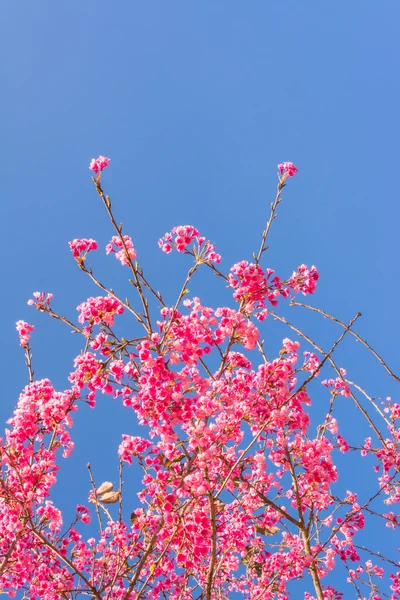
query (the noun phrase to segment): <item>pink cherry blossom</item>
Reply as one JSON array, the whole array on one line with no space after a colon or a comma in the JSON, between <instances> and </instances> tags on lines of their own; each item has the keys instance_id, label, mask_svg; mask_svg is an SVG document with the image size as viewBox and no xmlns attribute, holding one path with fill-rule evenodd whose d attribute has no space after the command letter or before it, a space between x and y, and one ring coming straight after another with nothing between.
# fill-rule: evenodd
<instances>
[{"instance_id":1,"label":"pink cherry blossom","mask_svg":"<svg viewBox=\"0 0 400 600\"><path fill-rule=\"evenodd\" d=\"M159 247L166 253L169 254L174 246L178 252L187 252L190 244L194 244L190 252L201 262L207 261L219 264L222 258L216 251L215 246L210 242L205 240L205 238L200 236L199 232L195 227L188 225L183 226L177 226L173 228L171 232L167 232L158 242Z\"/></svg>"},{"instance_id":2,"label":"pink cherry blossom","mask_svg":"<svg viewBox=\"0 0 400 600\"><path fill-rule=\"evenodd\" d=\"M346 397L350 397L351 393L350 387L344 379L346 372L344 369L340 369L341 377L326 379L321 382L324 386L332 390L336 394L340 394Z\"/></svg>"},{"instance_id":3,"label":"pink cherry blossom","mask_svg":"<svg viewBox=\"0 0 400 600\"><path fill-rule=\"evenodd\" d=\"M73 255L76 258L82 258L86 257L87 253L90 251L99 249L96 241L92 239L81 238L79 239L75 239L69 242L68 242Z\"/></svg>"},{"instance_id":4,"label":"pink cherry blossom","mask_svg":"<svg viewBox=\"0 0 400 600\"><path fill-rule=\"evenodd\" d=\"M31 306L35 306L39 311L44 311L50 308L50 303L54 296L50 293L42 292L34 292L33 295L34 299L28 300L27 304Z\"/></svg>"},{"instance_id":5,"label":"pink cherry blossom","mask_svg":"<svg viewBox=\"0 0 400 600\"><path fill-rule=\"evenodd\" d=\"M116 259L120 261L122 265L129 265L129 258L132 262L136 257L136 250L134 249L132 240L130 236L125 235L123 236L124 244L119 236L113 236L110 242L106 247L106 254L115 253Z\"/></svg>"},{"instance_id":6,"label":"pink cherry blossom","mask_svg":"<svg viewBox=\"0 0 400 600\"><path fill-rule=\"evenodd\" d=\"M310 269L305 265L301 265L292 275L288 280L281 280L280 276L275 275L272 269L263 270L259 265L252 264L247 261L242 261L233 266L228 276L228 281L231 287L235 290L233 295L236 300L240 301L246 313L252 313L255 309L266 307L266 300L273 306L277 306L279 302L280 297L287 298L291 291L297 293L301 292L305 295L314 293L319 276L319 273L314 265ZM263 320L266 315L264 311L260 311L261 318L258 320Z\"/></svg>"},{"instance_id":7,"label":"pink cherry blossom","mask_svg":"<svg viewBox=\"0 0 400 600\"><path fill-rule=\"evenodd\" d=\"M284 178L289 177L293 177L298 170L294 164L290 162L285 162L283 163L278 165L278 168L280 172L283 176Z\"/></svg>"},{"instance_id":8,"label":"pink cherry blossom","mask_svg":"<svg viewBox=\"0 0 400 600\"><path fill-rule=\"evenodd\" d=\"M90 163L89 169L93 171L94 173L99 174L101 173L104 168L108 166L110 162L110 158L108 158L104 156L100 156L96 159L92 159Z\"/></svg>"},{"instance_id":9,"label":"pink cherry blossom","mask_svg":"<svg viewBox=\"0 0 400 600\"><path fill-rule=\"evenodd\" d=\"M310 270L305 264L299 266L297 271L293 272L292 276L288 281L288 285L291 289L297 293L300 292L304 295L309 294L313 294L316 288L316 284L319 278L319 274L315 266L312 266Z\"/></svg>"},{"instance_id":10,"label":"pink cherry blossom","mask_svg":"<svg viewBox=\"0 0 400 600\"><path fill-rule=\"evenodd\" d=\"M123 314L124 309L120 302L113 297L109 295L104 297L102 296L88 298L88 299L77 307L77 309L80 313L78 319L79 323L84 323L88 321L90 326L97 325L101 323L104 323L110 326L114 326L114 316L117 314Z\"/></svg>"},{"instance_id":11,"label":"pink cherry blossom","mask_svg":"<svg viewBox=\"0 0 400 600\"><path fill-rule=\"evenodd\" d=\"M24 321L20 320L16 322L16 328L20 338L20 346L24 347L28 346L30 337L30 333L34 330L34 326L29 324Z\"/></svg>"}]
</instances>

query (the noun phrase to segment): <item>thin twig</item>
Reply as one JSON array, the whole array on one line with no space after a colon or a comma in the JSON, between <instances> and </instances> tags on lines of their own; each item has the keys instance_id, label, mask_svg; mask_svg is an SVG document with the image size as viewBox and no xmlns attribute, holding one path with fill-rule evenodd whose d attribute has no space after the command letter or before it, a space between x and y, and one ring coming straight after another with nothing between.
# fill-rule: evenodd
<instances>
[{"instance_id":1,"label":"thin twig","mask_svg":"<svg viewBox=\"0 0 400 600\"><path fill-rule=\"evenodd\" d=\"M92 472L90 463L87 463L87 467L89 474L92 487L94 496L95 503L95 507L98 519L100 531L101 533L103 532L103 528L101 516L99 509L99 505L98 502L96 489L97 489L95 484L93 474Z\"/></svg>"},{"instance_id":2,"label":"thin twig","mask_svg":"<svg viewBox=\"0 0 400 600\"><path fill-rule=\"evenodd\" d=\"M351 329L348 331L372 353L391 376L391 377L400 382L400 377L395 374L389 367L380 355L369 345L367 341L363 339L360 335L355 332L355 331ZM305 308L323 315L325 317L344 327L347 327L343 322L331 315L327 313L321 309L292 300L290 303L290 306L296 306Z\"/></svg>"},{"instance_id":3,"label":"thin twig","mask_svg":"<svg viewBox=\"0 0 400 600\"><path fill-rule=\"evenodd\" d=\"M272 224L277 215L276 210L279 204L282 200L281 194L283 189L285 186L284 180L280 179L278 183L277 189L277 193L274 202L270 205L271 211L270 216L262 235L261 244L257 256L255 254L254 256L257 266L261 260L262 254L268 249L265 245Z\"/></svg>"}]
</instances>

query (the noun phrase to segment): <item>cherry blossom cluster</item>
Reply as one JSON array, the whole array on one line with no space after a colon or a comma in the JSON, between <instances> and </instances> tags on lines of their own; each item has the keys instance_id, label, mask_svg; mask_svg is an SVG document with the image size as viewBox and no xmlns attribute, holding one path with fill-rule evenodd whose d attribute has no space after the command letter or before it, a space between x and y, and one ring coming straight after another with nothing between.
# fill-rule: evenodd
<instances>
[{"instance_id":1,"label":"cherry blossom cluster","mask_svg":"<svg viewBox=\"0 0 400 600\"><path fill-rule=\"evenodd\" d=\"M16 328L20 338L20 345L21 347L25 347L29 344L30 334L34 329L34 326L24 321L20 320L16 322Z\"/></svg>"},{"instance_id":2,"label":"cherry blossom cluster","mask_svg":"<svg viewBox=\"0 0 400 600\"><path fill-rule=\"evenodd\" d=\"M114 297L109 295L107 296L103 296L91 297L77 307L77 309L80 313L78 317L78 322L82 324L87 321L90 326L97 325L103 323L109 326L114 326L114 318L116 314L123 314L124 309L120 302Z\"/></svg>"},{"instance_id":3,"label":"cherry blossom cluster","mask_svg":"<svg viewBox=\"0 0 400 600\"><path fill-rule=\"evenodd\" d=\"M199 232L195 227L188 225L184 226L177 226L173 228L171 232L167 232L158 242L159 247L167 254L175 247L178 252L185 252L192 243L196 242L192 251L198 260L220 263L221 257L216 251L215 246L204 238L200 236Z\"/></svg>"},{"instance_id":4,"label":"cherry blossom cluster","mask_svg":"<svg viewBox=\"0 0 400 600\"><path fill-rule=\"evenodd\" d=\"M344 378L347 374L345 369L340 368L340 374L341 376L334 379L330 378L322 381L322 385L332 390L335 394L339 394L345 397L350 397L351 393L350 387L347 383Z\"/></svg>"},{"instance_id":5,"label":"cherry blossom cluster","mask_svg":"<svg viewBox=\"0 0 400 600\"><path fill-rule=\"evenodd\" d=\"M294 164L290 162L286 162L279 164L278 167L280 173L284 178L289 177L293 177L298 170Z\"/></svg>"},{"instance_id":6,"label":"cherry blossom cluster","mask_svg":"<svg viewBox=\"0 0 400 600\"><path fill-rule=\"evenodd\" d=\"M274 274L274 270L270 269L263 270L258 264L253 264L246 261L242 261L232 266L228 279L230 285L234 290L233 297L244 305L245 312L250 313L256 308L266 307L266 300L273 306L277 306L279 301L280 296L287 298L292 290L295 293L312 294L315 292L319 274L315 266L310 269L305 265L301 265L292 275L288 280L282 281L280 277Z\"/></svg>"},{"instance_id":7,"label":"cherry blossom cluster","mask_svg":"<svg viewBox=\"0 0 400 600\"><path fill-rule=\"evenodd\" d=\"M96 174L100 174L103 170L105 167L109 166L110 160L111 159L104 156L100 156L96 159L92 159L88 168Z\"/></svg>"},{"instance_id":8,"label":"cherry blossom cluster","mask_svg":"<svg viewBox=\"0 0 400 600\"><path fill-rule=\"evenodd\" d=\"M111 394L113 390L112 386L107 379L107 375L102 368L102 364L98 361L96 356L93 353L87 352L77 356L74 362L75 370L69 375L69 380L73 385L73 391L77 396L86 386L89 392L85 397L91 407L95 406L96 391L101 391L102 393Z\"/></svg>"},{"instance_id":9,"label":"cherry blossom cluster","mask_svg":"<svg viewBox=\"0 0 400 600\"><path fill-rule=\"evenodd\" d=\"M93 250L97 250L98 248L97 242L93 239L79 238L68 242L72 253L75 258L85 258L88 252Z\"/></svg>"},{"instance_id":10,"label":"cherry blossom cluster","mask_svg":"<svg viewBox=\"0 0 400 600\"><path fill-rule=\"evenodd\" d=\"M304 364L303 369L311 372L314 376L318 376L319 372L318 372L320 365L320 361L318 357L315 353L307 351L306 351L302 354L304 354Z\"/></svg>"},{"instance_id":11,"label":"cherry blossom cluster","mask_svg":"<svg viewBox=\"0 0 400 600\"><path fill-rule=\"evenodd\" d=\"M319 278L319 274L315 266L312 266L310 270L305 264L299 266L297 271L293 272L292 276L290 278L287 283L288 288L292 289L296 293L300 292L304 295L309 294L313 294L316 289L316 285Z\"/></svg>"},{"instance_id":12,"label":"cherry blossom cluster","mask_svg":"<svg viewBox=\"0 0 400 600\"><path fill-rule=\"evenodd\" d=\"M38 310L45 311L50 308L50 303L54 296L53 294L44 292L33 292L33 299L28 300L27 304L31 306L35 306Z\"/></svg>"},{"instance_id":13,"label":"cherry blossom cluster","mask_svg":"<svg viewBox=\"0 0 400 600\"><path fill-rule=\"evenodd\" d=\"M118 452L121 457L121 459L131 464L132 464L132 456L138 456L147 450L152 447L152 443L145 439L135 436L123 435L123 440L120 445Z\"/></svg>"},{"instance_id":14,"label":"cherry blossom cluster","mask_svg":"<svg viewBox=\"0 0 400 600\"><path fill-rule=\"evenodd\" d=\"M130 236L124 234L122 241L120 236L113 236L110 242L106 247L106 254L115 253L116 259L120 261L122 265L129 265L129 258L132 262L136 257L136 250L134 249L132 240Z\"/></svg>"}]
</instances>

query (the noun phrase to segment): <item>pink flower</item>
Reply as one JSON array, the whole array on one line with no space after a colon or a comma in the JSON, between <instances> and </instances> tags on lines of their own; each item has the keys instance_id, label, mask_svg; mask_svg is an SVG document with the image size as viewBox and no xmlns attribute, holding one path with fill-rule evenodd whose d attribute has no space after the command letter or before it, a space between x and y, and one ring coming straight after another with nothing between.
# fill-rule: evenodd
<instances>
[{"instance_id":1,"label":"pink flower","mask_svg":"<svg viewBox=\"0 0 400 600\"><path fill-rule=\"evenodd\" d=\"M53 294L44 292L38 292L38 291L33 293L34 299L28 300L27 304L31 306L35 306L39 310L44 311L50 308L50 301L54 298Z\"/></svg>"},{"instance_id":2,"label":"pink flower","mask_svg":"<svg viewBox=\"0 0 400 600\"><path fill-rule=\"evenodd\" d=\"M105 297L100 296L96 297L91 297L77 307L77 309L80 313L78 320L82 325L85 321L89 321L90 327L97 324L104 323L110 326L114 326L114 318L115 314L122 314L124 311L123 306L112 296L109 295Z\"/></svg>"},{"instance_id":3,"label":"pink flower","mask_svg":"<svg viewBox=\"0 0 400 600\"><path fill-rule=\"evenodd\" d=\"M349 386L343 378L346 374L346 371L344 369L340 369L340 374L341 372L342 377L338 377L335 379L328 379L321 382L323 385L329 389L332 389L333 394L340 394L345 397L351 397L351 391Z\"/></svg>"},{"instance_id":4,"label":"pink flower","mask_svg":"<svg viewBox=\"0 0 400 600\"><path fill-rule=\"evenodd\" d=\"M215 247L210 241L206 241L204 237L201 237L197 229L190 225L175 226L171 232L167 232L158 242L159 247L166 253L169 254L174 246L178 252L188 252L195 255L199 262L209 262L220 263L221 257L216 251ZM187 247L193 242L198 244L193 246L191 251L188 251Z\"/></svg>"},{"instance_id":5,"label":"pink flower","mask_svg":"<svg viewBox=\"0 0 400 600\"><path fill-rule=\"evenodd\" d=\"M115 253L116 259L120 261L122 265L129 265L128 255L131 261L136 258L136 250L134 249L132 240L130 236L124 234L123 238L124 244L119 236L113 236L110 242L106 247L106 254Z\"/></svg>"},{"instance_id":6,"label":"pink flower","mask_svg":"<svg viewBox=\"0 0 400 600\"><path fill-rule=\"evenodd\" d=\"M303 295L310 294L314 294L319 276L317 268L313 265L310 270L305 264L299 266L297 271L293 272L292 276L288 281L288 286L296 293L302 292Z\"/></svg>"},{"instance_id":7,"label":"pink flower","mask_svg":"<svg viewBox=\"0 0 400 600\"><path fill-rule=\"evenodd\" d=\"M78 514L78 518L85 524L89 524L91 519L90 512L88 508L82 505L77 505L76 509Z\"/></svg>"},{"instance_id":8,"label":"pink flower","mask_svg":"<svg viewBox=\"0 0 400 600\"><path fill-rule=\"evenodd\" d=\"M59 509L55 508L51 501L46 501L44 506L39 507L37 510L37 514L41 516L42 520L47 520L49 529L53 532L57 532L61 530L63 522L62 515Z\"/></svg>"},{"instance_id":9,"label":"pink flower","mask_svg":"<svg viewBox=\"0 0 400 600\"><path fill-rule=\"evenodd\" d=\"M104 168L108 166L110 162L110 158L108 158L104 156L100 156L96 159L92 159L90 163L89 168L91 170L96 174L101 173Z\"/></svg>"},{"instance_id":10,"label":"pink flower","mask_svg":"<svg viewBox=\"0 0 400 600\"><path fill-rule=\"evenodd\" d=\"M27 347L29 342L30 336L29 334L34 330L34 326L29 324L24 321L20 320L16 322L16 328L20 337L20 346L25 348L26 347Z\"/></svg>"},{"instance_id":11,"label":"pink flower","mask_svg":"<svg viewBox=\"0 0 400 600\"><path fill-rule=\"evenodd\" d=\"M73 256L76 258L85 258L87 253L92 250L97 250L98 246L96 241L92 239L81 238L79 239L75 239L69 242L68 243L72 252ZM83 252L84 256L81 256Z\"/></svg>"},{"instance_id":12,"label":"pink flower","mask_svg":"<svg viewBox=\"0 0 400 600\"><path fill-rule=\"evenodd\" d=\"M215 252L215 246L209 242L207 242L205 246L204 253L204 258L206 261L213 262L217 264L221 263L221 255Z\"/></svg>"},{"instance_id":13,"label":"pink flower","mask_svg":"<svg viewBox=\"0 0 400 600\"><path fill-rule=\"evenodd\" d=\"M235 290L233 295L236 300L254 304L258 307L265 307L264 301L268 294L268 286L264 271L259 265L252 264L247 261L242 261L237 263L231 268L231 272L228 276L228 280L231 287Z\"/></svg>"},{"instance_id":14,"label":"pink flower","mask_svg":"<svg viewBox=\"0 0 400 600\"><path fill-rule=\"evenodd\" d=\"M349 451L349 445L345 439L339 434L337 436L337 440L339 448L339 450L343 453L345 453Z\"/></svg>"},{"instance_id":15,"label":"pink flower","mask_svg":"<svg viewBox=\"0 0 400 600\"><path fill-rule=\"evenodd\" d=\"M288 177L293 177L298 170L294 164L290 162L285 162L283 163L278 165L278 168L284 179Z\"/></svg>"},{"instance_id":16,"label":"pink flower","mask_svg":"<svg viewBox=\"0 0 400 600\"><path fill-rule=\"evenodd\" d=\"M167 232L164 237L160 239L158 243L160 248L165 252L168 253L171 251L172 247L173 234L175 234L174 244L178 252L184 252L186 248L191 242L196 241L200 244L201 243L198 230L192 226L188 225L183 226L177 226L172 229L172 232Z\"/></svg>"},{"instance_id":17,"label":"pink flower","mask_svg":"<svg viewBox=\"0 0 400 600\"><path fill-rule=\"evenodd\" d=\"M123 440L119 446L118 453L122 460L132 464L132 456L137 456L141 454L147 450L152 446L151 442L145 439L140 437L123 434L122 436Z\"/></svg>"}]
</instances>

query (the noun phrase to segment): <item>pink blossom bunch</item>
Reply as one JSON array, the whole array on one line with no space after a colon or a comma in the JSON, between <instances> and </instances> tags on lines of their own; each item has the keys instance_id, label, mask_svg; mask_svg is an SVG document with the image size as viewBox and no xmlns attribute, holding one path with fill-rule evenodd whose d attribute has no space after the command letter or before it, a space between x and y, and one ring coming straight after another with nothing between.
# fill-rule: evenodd
<instances>
[{"instance_id":1,"label":"pink blossom bunch","mask_svg":"<svg viewBox=\"0 0 400 600\"><path fill-rule=\"evenodd\" d=\"M342 367L340 370L341 377L338 376L336 379L331 378L323 380L321 383L326 387L333 390L336 393L346 397L351 397L351 392L350 387L344 379L346 372Z\"/></svg>"},{"instance_id":2,"label":"pink blossom bunch","mask_svg":"<svg viewBox=\"0 0 400 600\"><path fill-rule=\"evenodd\" d=\"M94 337L90 343L90 347L94 350L98 350L100 354L104 356L108 356L111 352L110 348L107 344L108 338L109 337L102 332L101 332L95 336Z\"/></svg>"},{"instance_id":3,"label":"pink blossom bunch","mask_svg":"<svg viewBox=\"0 0 400 600\"><path fill-rule=\"evenodd\" d=\"M49 530L54 533L60 531L63 524L63 520L61 511L55 507L54 508L53 502L47 500L44 505L39 507L37 513L40 517L42 519L47 521Z\"/></svg>"},{"instance_id":4,"label":"pink blossom bunch","mask_svg":"<svg viewBox=\"0 0 400 600\"><path fill-rule=\"evenodd\" d=\"M20 347L24 347L28 346L30 337L30 333L34 330L34 326L29 324L24 321L20 320L16 322L16 328L20 338Z\"/></svg>"},{"instance_id":5,"label":"pink blossom bunch","mask_svg":"<svg viewBox=\"0 0 400 600\"><path fill-rule=\"evenodd\" d=\"M104 168L108 166L110 162L110 158L108 158L104 156L100 156L96 159L92 159L88 168L92 171L97 174L100 174Z\"/></svg>"},{"instance_id":6,"label":"pink blossom bunch","mask_svg":"<svg viewBox=\"0 0 400 600\"><path fill-rule=\"evenodd\" d=\"M260 308L265 307L266 300L273 306L277 306L279 301L280 296L287 298L292 290L296 293L313 294L316 288L316 283L319 277L319 273L314 265L310 269L305 265L301 265L287 281L282 281L280 277L274 274L272 269L263 270L258 264L253 264L246 261L242 261L233 265L228 276L228 281L230 285L234 290L234 298L242 303L246 313L251 313L256 308ZM266 315L265 311L260 311L259 316L259 320L264 320Z\"/></svg>"},{"instance_id":7,"label":"pink blossom bunch","mask_svg":"<svg viewBox=\"0 0 400 600\"><path fill-rule=\"evenodd\" d=\"M391 440L386 440L386 447L380 448L375 452L375 456L381 461L383 470L387 474L393 467L400 468L400 457L397 451L398 444L400 440L400 432L395 432L395 443Z\"/></svg>"},{"instance_id":8,"label":"pink blossom bunch","mask_svg":"<svg viewBox=\"0 0 400 600\"><path fill-rule=\"evenodd\" d=\"M235 290L233 295L235 299L242 300L246 303L254 304L258 307L265 307L265 300L269 292L264 270L258 265L252 264L247 261L242 261L232 266L228 279L230 286Z\"/></svg>"},{"instance_id":9,"label":"pink blossom bunch","mask_svg":"<svg viewBox=\"0 0 400 600\"><path fill-rule=\"evenodd\" d=\"M200 246L205 240L205 238L200 237L199 231L191 225L187 225L185 226L177 226L172 229L172 232L168 232L158 242L159 247L166 253L170 253L174 246L178 252L184 252L188 246L195 240ZM172 238L175 234L175 239Z\"/></svg>"},{"instance_id":10,"label":"pink blossom bunch","mask_svg":"<svg viewBox=\"0 0 400 600\"><path fill-rule=\"evenodd\" d=\"M132 464L132 456L137 456L148 450L153 445L149 441L143 438L135 436L125 435L122 436L123 440L120 445L118 450L118 454L120 455L121 459L131 464Z\"/></svg>"},{"instance_id":11,"label":"pink blossom bunch","mask_svg":"<svg viewBox=\"0 0 400 600\"><path fill-rule=\"evenodd\" d=\"M348 443L343 437L342 435L338 434L337 437L337 441L339 449L342 453L345 453L349 451L350 447Z\"/></svg>"},{"instance_id":12,"label":"pink blossom bunch","mask_svg":"<svg viewBox=\"0 0 400 600\"><path fill-rule=\"evenodd\" d=\"M109 326L114 326L114 318L116 314L123 314L124 309L120 302L115 298L109 295L104 297L100 296L88 298L85 302L81 303L77 308L80 313L78 317L78 322L82 324L87 320L91 326L103 323Z\"/></svg>"},{"instance_id":13,"label":"pink blossom bunch","mask_svg":"<svg viewBox=\"0 0 400 600\"><path fill-rule=\"evenodd\" d=\"M79 238L68 242L72 253L75 258L82 258L86 257L87 253L90 251L99 249L96 241L92 239Z\"/></svg>"},{"instance_id":14,"label":"pink blossom bunch","mask_svg":"<svg viewBox=\"0 0 400 600\"><path fill-rule=\"evenodd\" d=\"M221 343L227 338L232 338L233 343L242 344L245 349L250 350L254 349L260 336L259 330L252 322L248 320L240 313L226 307L216 309L215 315L220 318L215 334L217 343Z\"/></svg>"},{"instance_id":15,"label":"pink blossom bunch","mask_svg":"<svg viewBox=\"0 0 400 600\"><path fill-rule=\"evenodd\" d=\"M188 225L183 226L177 226L173 228L171 232L167 232L158 242L159 247L167 254L171 252L174 246L178 252L185 252L190 244L196 242L197 246L194 250L195 255L202 259L200 260L218 263L221 261L221 256L216 251L215 246L208 241L205 243L205 238L200 236L199 232L195 227Z\"/></svg>"},{"instance_id":16,"label":"pink blossom bunch","mask_svg":"<svg viewBox=\"0 0 400 600\"><path fill-rule=\"evenodd\" d=\"M201 253L203 260L211 262L218 264L221 262L221 255L216 252L216 248L215 247L211 242L207 241Z\"/></svg>"},{"instance_id":17,"label":"pink blossom bunch","mask_svg":"<svg viewBox=\"0 0 400 600\"><path fill-rule=\"evenodd\" d=\"M34 292L33 295L34 299L28 300L27 304L31 306L35 306L38 310L43 311L47 311L50 307L50 303L54 296L53 294L44 292Z\"/></svg>"},{"instance_id":18,"label":"pink blossom bunch","mask_svg":"<svg viewBox=\"0 0 400 600\"><path fill-rule=\"evenodd\" d=\"M318 376L318 372L320 365L320 361L316 354L311 352L306 351L303 353L304 357L304 364L303 369L309 371L315 375L316 376Z\"/></svg>"},{"instance_id":19,"label":"pink blossom bunch","mask_svg":"<svg viewBox=\"0 0 400 600\"><path fill-rule=\"evenodd\" d=\"M90 511L86 506L82 505L77 505L76 509L79 520L85 524L89 524L91 520Z\"/></svg>"},{"instance_id":20,"label":"pink blossom bunch","mask_svg":"<svg viewBox=\"0 0 400 600\"><path fill-rule=\"evenodd\" d=\"M132 240L130 236L124 235L123 237L124 243L119 236L113 236L110 242L106 247L106 254L115 253L116 259L120 261L122 265L129 265L129 258L132 262L136 257L136 250L134 249Z\"/></svg>"},{"instance_id":21,"label":"pink blossom bunch","mask_svg":"<svg viewBox=\"0 0 400 600\"><path fill-rule=\"evenodd\" d=\"M317 268L313 265L310 270L305 264L299 266L297 271L293 272L293 274L286 284L296 293L300 292L304 295L309 294L313 294L316 289L316 285L319 278L319 274Z\"/></svg>"},{"instance_id":22,"label":"pink blossom bunch","mask_svg":"<svg viewBox=\"0 0 400 600\"><path fill-rule=\"evenodd\" d=\"M76 370L70 374L69 381L74 385L73 389L77 396L86 386L90 391L103 390L107 384L106 378L101 368L101 364L94 353L86 352L76 357L74 364Z\"/></svg>"},{"instance_id":23,"label":"pink blossom bunch","mask_svg":"<svg viewBox=\"0 0 400 600\"><path fill-rule=\"evenodd\" d=\"M298 170L294 164L290 162L285 162L278 165L279 172L283 175L284 178L291 177L293 177Z\"/></svg>"}]
</instances>

